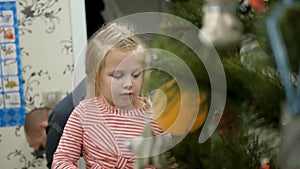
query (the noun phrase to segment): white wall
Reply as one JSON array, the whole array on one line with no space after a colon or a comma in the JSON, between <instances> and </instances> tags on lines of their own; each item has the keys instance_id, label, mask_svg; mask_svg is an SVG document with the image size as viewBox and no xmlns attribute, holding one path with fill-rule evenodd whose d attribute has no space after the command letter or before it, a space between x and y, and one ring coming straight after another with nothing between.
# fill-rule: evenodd
<instances>
[{"instance_id":1,"label":"white wall","mask_svg":"<svg viewBox=\"0 0 300 169\"><path fill-rule=\"evenodd\" d=\"M69 1L41 0L42 1L23 0L21 1L17 0L17 9L19 22L20 44L22 51L21 57L23 72L23 79L25 80L24 89L26 97L25 100L27 104L26 109L28 111L34 108L43 106L42 93L55 91L59 91L64 95L72 89L73 63L72 40L70 6ZM28 146L23 131L23 127L8 127L0 128L0 160L1 168L10 169L19 169L24 168L29 169L46 169L46 164L45 159L37 159L32 155L33 149ZM43 4L43 7L37 3ZM32 9L32 11L23 9ZM83 31L78 29L78 32ZM84 36L84 33L79 34Z\"/></svg>"}]
</instances>

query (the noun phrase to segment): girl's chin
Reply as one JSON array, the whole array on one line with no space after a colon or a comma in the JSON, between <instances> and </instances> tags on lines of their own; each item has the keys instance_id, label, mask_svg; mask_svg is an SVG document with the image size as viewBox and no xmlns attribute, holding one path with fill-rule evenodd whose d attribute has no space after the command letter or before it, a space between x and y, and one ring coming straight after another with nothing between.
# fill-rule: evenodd
<instances>
[{"instance_id":1,"label":"girl's chin","mask_svg":"<svg viewBox=\"0 0 300 169\"><path fill-rule=\"evenodd\" d=\"M136 98L138 97L136 97L132 94L128 95L119 95L116 99L114 103L114 106L119 108L126 109L131 109L137 107L135 104L136 104Z\"/></svg>"},{"instance_id":2,"label":"girl's chin","mask_svg":"<svg viewBox=\"0 0 300 169\"><path fill-rule=\"evenodd\" d=\"M124 104L119 104L114 106L120 108L122 109L126 109L129 110L134 108L134 105L130 103L128 104L122 103Z\"/></svg>"},{"instance_id":3,"label":"girl's chin","mask_svg":"<svg viewBox=\"0 0 300 169\"><path fill-rule=\"evenodd\" d=\"M118 103L114 105L117 107L124 109L131 109L135 107L134 102L135 101L131 100L127 97L126 99L119 99Z\"/></svg>"}]
</instances>

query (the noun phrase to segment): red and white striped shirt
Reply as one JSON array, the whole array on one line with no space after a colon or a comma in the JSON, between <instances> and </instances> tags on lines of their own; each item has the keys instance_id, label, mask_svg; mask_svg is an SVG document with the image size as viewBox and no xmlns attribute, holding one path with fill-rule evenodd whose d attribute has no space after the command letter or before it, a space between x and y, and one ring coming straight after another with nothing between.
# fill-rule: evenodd
<instances>
[{"instance_id":1,"label":"red and white striped shirt","mask_svg":"<svg viewBox=\"0 0 300 169\"><path fill-rule=\"evenodd\" d=\"M135 160L134 155L127 146L130 140L141 135L146 124L150 123L153 131L155 135L161 135L163 132L161 128L157 125L153 118L153 114L150 102L148 101L144 107L138 109L126 110L116 108L106 105L104 100L100 97L97 97L82 101L74 110L70 116L66 125L53 159L52 168L60 168L62 169L77 168L77 162L82 152L86 162L86 169L97 169L120 168L129 169L134 168L134 164Z\"/></svg>"}]
</instances>

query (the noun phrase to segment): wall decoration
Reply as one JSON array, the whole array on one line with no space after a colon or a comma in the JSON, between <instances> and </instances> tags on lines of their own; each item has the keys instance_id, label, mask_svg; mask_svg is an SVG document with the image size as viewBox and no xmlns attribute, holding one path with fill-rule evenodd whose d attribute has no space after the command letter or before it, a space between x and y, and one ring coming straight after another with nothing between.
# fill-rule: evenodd
<instances>
[{"instance_id":1,"label":"wall decoration","mask_svg":"<svg viewBox=\"0 0 300 169\"><path fill-rule=\"evenodd\" d=\"M60 2L57 0L42 0L38 1L34 0L19 0L18 3L19 7L22 8L20 11L22 15L19 20L19 24L20 36L25 34L28 33L32 33L32 31L28 26L32 25L35 19L43 19L41 20L45 21L46 28L45 32L48 33L52 33L54 32L56 28L58 23L60 22L60 18L56 15L63 9L59 8L53 9L53 5L54 6Z\"/></svg>"},{"instance_id":2,"label":"wall decoration","mask_svg":"<svg viewBox=\"0 0 300 169\"><path fill-rule=\"evenodd\" d=\"M23 125L24 121L25 113L25 102L23 98L22 76L21 65L20 52L19 48L18 27L16 8L16 1L9 0L11 1L0 1L0 80L0 127L9 126L14 126Z\"/></svg>"},{"instance_id":3,"label":"wall decoration","mask_svg":"<svg viewBox=\"0 0 300 169\"><path fill-rule=\"evenodd\" d=\"M32 160L28 159L22 152L21 150L17 149L15 151L8 154L7 156L7 160L16 160L16 159L20 161L20 162L24 164L23 165L22 169L28 169L34 167L39 167L43 165L44 156L39 156L35 155L35 152L34 152L31 154L35 157Z\"/></svg>"},{"instance_id":4,"label":"wall decoration","mask_svg":"<svg viewBox=\"0 0 300 169\"><path fill-rule=\"evenodd\" d=\"M24 100L26 104L25 109L28 112L35 108L43 106L42 93L52 90L58 90L63 93L71 91L73 64L73 52L72 45L73 43L70 24L71 19L70 12L70 1L58 0L0 0L0 2L12 1L16 2L17 14L17 21L10 17L7 10L0 14L0 28L8 28L11 23L18 24L18 36L11 36L6 29L2 30L1 38L8 42L0 44L0 59L9 61L4 62L0 62L0 70L5 66L6 73L9 78L4 79L0 78L0 101L5 100L5 92L12 92L21 86L14 84L14 76L9 72L14 69L15 64L10 60L16 60L20 56L23 68L17 72L22 72L22 83L24 94ZM0 128L0 142L1 156L0 160L1 168L16 169L46 169L46 160L44 154L39 154L29 147L25 137L24 127L20 125L21 126L3 127ZM14 42L9 42L13 38L19 40L20 46L16 46ZM13 107L13 96L11 96L11 102ZM3 72L0 71L0 76L3 76ZM2 101L2 107L5 103Z\"/></svg>"},{"instance_id":5,"label":"wall decoration","mask_svg":"<svg viewBox=\"0 0 300 169\"><path fill-rule=\"evenodd\" d=\"M63 76L64 75L68 73L71 73L72 74L74 70L74 64L67 64L63 72Z\"/></svg>"},{"instance_id":6,"label":"wall decoration","mask_svg":"<svg viewBox=\"0 0 300 169\"><path fill-rule=\"evenodd\" d=\"M72 38L69 39L71 40L63 40L60 42L63 46L61 52L62 54L71 55L73 54L73 49ZM66 75L68 73L72 74L74 71L74 64L67 64L66 63L65 68L63 71L63 75Z\"/></svg>"},{"instance_id":7,"label":"wall decoration","mask_svg":"<svg viewBox=\"0 0 300 169\"><path fill-rule=\"evenodd\" d=\"M22 132L24 132L22 130L22 126L18 126L15 128L15 132L14 133L16 137L20 137Z\"/></svg>"},{"instance_id":8,"label":"wall decoration","mask_svg":"<svg viewBox=\"0 0 300 169\"><path fill-rule=\"evenodd\" d=\"M49 80L51 80L51 76L50 76L48 71L42 70L42 69L38 71L34 70L32 70L32 66L30 65L25 65L22 70L23 71L24 83L25 84L24 89L25 91L24 98L26 102L26 109L30 110L29 111L35 108L43 106L43 104L41 101L37 101L42 99L40 99L40 94L34 91L34 88L40 85L40 80L42 80L41 77L43 77ZM28 74L28 78L27 76Z\"/></svg>"},{"instance_id":9,"label":"wall decoration","mask_svg":"<svg viewBox=\"0 0 300 169\"><path fill-rule=\"evenodd\" d=\"M15 59L16 57L16 45L13 43L6 43L8 44L3 44L1 45L1 49L0 53L1 52L0 54L2 59Z\"/></svg>"},{"instance_id":10,"label":"wall decoration","mask_svg":"<svg viewBox=\"0 0 300 169\"><path fill-rule=\"evenodd\" d=\"M62 40L59 42L63 45L61 53L63 54L72 55L73 53L73 49L72 38L69 39L71 40Z\"/></svg>"}]
</instances>

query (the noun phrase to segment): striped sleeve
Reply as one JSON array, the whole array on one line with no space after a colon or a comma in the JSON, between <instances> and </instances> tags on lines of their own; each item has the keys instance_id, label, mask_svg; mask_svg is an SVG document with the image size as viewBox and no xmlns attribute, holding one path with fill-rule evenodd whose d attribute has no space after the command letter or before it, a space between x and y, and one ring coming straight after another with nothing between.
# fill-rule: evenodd
<instances>
[{"instance_id":1,"label":"striped sleeve","mask_svg":"<svg viewBox=\"0 0 300 169\"><path fill-rule=\"evenodd\" d=\"M70 116L67 122L65 127L61 138L57 149L54 155L52 166L52 169L77 169L77 162L80 157L81 151L83 134L82 123L82 115L84 112L84 106L80 103L73 111Z\"/></svg>"}]
</instances>

